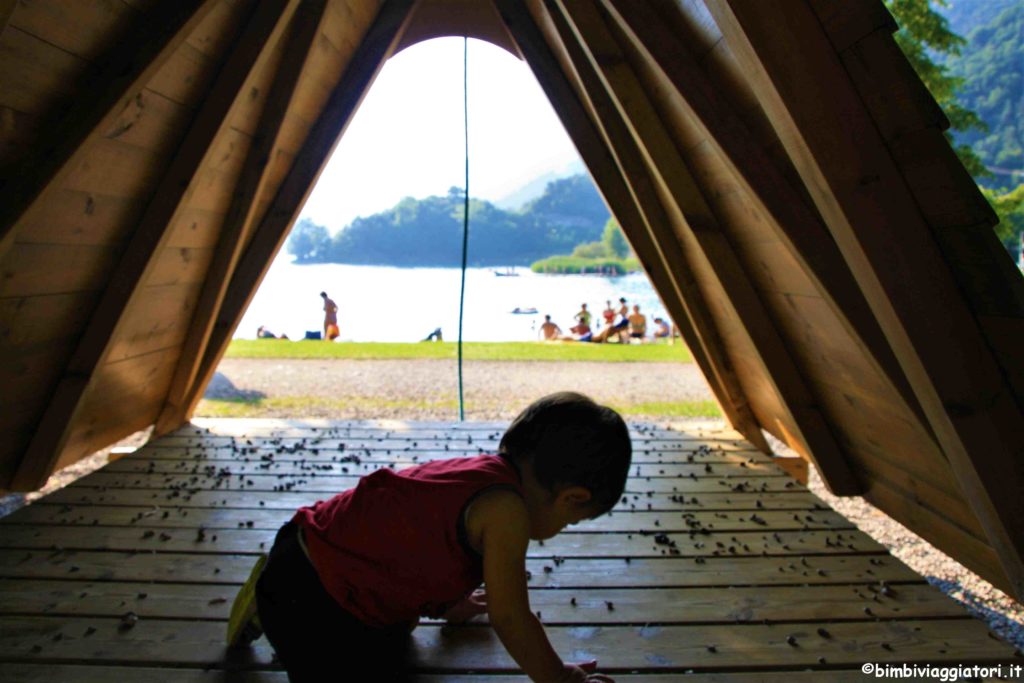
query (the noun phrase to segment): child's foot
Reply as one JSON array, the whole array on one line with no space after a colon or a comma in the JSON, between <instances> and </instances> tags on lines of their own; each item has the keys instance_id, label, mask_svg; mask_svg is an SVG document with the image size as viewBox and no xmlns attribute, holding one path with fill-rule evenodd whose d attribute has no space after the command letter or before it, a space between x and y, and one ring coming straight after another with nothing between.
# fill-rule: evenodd
<instances>
[{"instance_id":1,"label":"child's foot","mask_svg":"<svg viewBox=\"0 0 1024 683\"><path fill-rule=\"evenodd\" d=\"M236 596L230 614L227 631L227 643L228 647L248 645L260 637L263 633L258 617L255 590L256 583L268 558L267 554L261 554L245 582Z\"/></svg>"}]
</instances>

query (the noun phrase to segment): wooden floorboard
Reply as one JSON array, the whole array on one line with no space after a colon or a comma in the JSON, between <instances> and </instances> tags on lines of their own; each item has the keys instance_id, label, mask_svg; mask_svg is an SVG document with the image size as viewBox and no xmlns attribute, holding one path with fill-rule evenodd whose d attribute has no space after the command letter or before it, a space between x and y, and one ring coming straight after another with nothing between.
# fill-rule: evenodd
<instances>
[{"instance_id":1,"label":"wooden floorboard","mask_svg":"<svg viewBox=\"0 0 1024 683\"><path fill-rule=\"evenodd\" d=\"M684 425L685 432L653 425L630 425L636 454L626 494L610 515L584 523L544 543L531 543L527 561L532 608L540 613L555 646L566 659L594 659L625 683L664 683L686 677L698 683L767 683L863 680L862 663L1012 663L1013 650L974 619L731 431L710 424ZM185 427L0 520L0 681L284 682L264 638L247 650L229 652L221 645L230 603L255 559L296 508L353 485L359 476L376 469L496 450L502 423L329 422L320 420L205 420ZM486 622L452 629L426 619L414 635L421 683L474 683L523 681ZM139 618L130 629L121 623L129 611Z\"/></svg>"}]
</instances>

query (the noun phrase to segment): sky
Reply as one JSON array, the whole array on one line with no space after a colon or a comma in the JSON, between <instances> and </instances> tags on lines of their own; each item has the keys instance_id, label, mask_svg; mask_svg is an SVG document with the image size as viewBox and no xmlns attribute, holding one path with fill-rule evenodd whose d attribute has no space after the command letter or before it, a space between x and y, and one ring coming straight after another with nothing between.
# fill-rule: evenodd
<instances>
[{"instance_id":1,"label":"sky","mask_svg":"<svg viewBox=\"0 0 1024 683\"><path fill-rule=\"evenodd\" d=\"M353 219L389 209L407 195L417 198L446 194L451 186L464 187L465 177L463 98L463 38L440 38L413 45L392 57L383 67L334 152L300 214L334 232L349 224ZM470 38L468 55L470 195L496 202L541 175L549 173L565 174L581 162L575 149L527 64L504 50L485 42Z\"/></svg>"}]
</instances>

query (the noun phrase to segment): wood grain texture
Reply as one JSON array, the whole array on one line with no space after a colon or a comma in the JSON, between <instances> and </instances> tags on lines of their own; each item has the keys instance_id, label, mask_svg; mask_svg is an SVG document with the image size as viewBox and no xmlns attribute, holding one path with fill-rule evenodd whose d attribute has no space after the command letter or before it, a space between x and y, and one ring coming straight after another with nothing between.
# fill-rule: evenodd
<instances>
[{"instance_id":1,"label":"wood grain texture","mask_svg":"<svg viewBox=\"0 0 1024 683\"><path fill-rule=\"evenodd\" d=\"M853 494L859 490L859 485L829 431L829 427L814 408L814 400L765 311L728 241L721 232L714 215L679 155L676 144L652 105L602 14L583 3L567 1L561 4L567 17L575 26L576 37L589 49L590 59L629 129L655 182L668 197L670 224L674 227L678 240L686 244L689 263L706 258L708 267L699 271L701 288L721 291L735 312L729 324L746 332L751 338L750 351L760 374L768 379L773 393L782 401L787 411L773 420L762 421L762 426L776 433L774 422L781 418L791 423L798 437L791 446L815 462L826 483L834 492ZM783 432L775 435L784 439L791 434Z\"/></svg>"},{"instance_id":2,"label":"wood grain texture","mask_svg":"<svg viewBox=\"0 0 1024 683\"><path fill-rule=\"evenodd\" d=\"M674 294L665 298L672 315L730 422L755 444L766 452L770 450L753 418L748 401L722 348L713 322L692 279L682 266L684 261L672 242L658 237L666 230L664 212L649 190L649 184L621 123L617 119L577 46L565 39L566 28L556 15L549 15L549 41L561 40L569 65L560 68L531 19L519 3L498 4L519 45L547 93L558 105L566 128L586 157L605 196L638 254L662 291L667 289ZM575 73L580 92L578 100L562 68ZM590 114L580 110L586 101Z\"/></svg>"},{"instance_id":3,"label":"wood grain texture","mask_svg":"<svg viewBox=\"0 0 1024 683\"><path fill-rule=\"evenodd\" d=\"M111 342L117 337L126 313L138 302L137 290L151 272L153 260L161 255L167 225L222 129L225 118L243 89L259 56L265 49L264 41L277 29L284 6L269 2L260 6L253 14L234 49L226 56L224 65L207 99L154 193L140 223L127 246L120 254L117 267L100 300L62 379L53 390L54 399L41 419L13 486L19 488L36 488L48 476L57 461L63 457L68 436L76 430L75 420L95 421L97 414L79 413L82 397L107 355ZM89 451L85 444L76 444L75 452ZM131 422L138 424L140 417L136 414ZM78 434L89 431L78 428Z\"/></svg>"},{"instance_id":4,"label":"wood grain texture","mask_svg":"<svg viewBox=\"0 0 1024 683\"><path fill-rule=\"evenodd\" d=\"M362 38L336 83L316 122L283 180L270 206L255 229L240 259L225 293L220 312L211 330L203 360L182 404L188 408L183 412L186 418L191 415L227 346L232 333L265 274L273 257L283 244L288 229L324 166L328 157L383 63L392 52L409 15L411 4L405 0L387 0L375 18L366 17L366 23L350 27Z\"/></svg>"},{"instance_id":5,"label":"wood grain texture","mask_svg":"<svg viewBox=\"0 0 1024 683\"><path fill-rule=\"evenodd\" d=\"M725 1L708 3L715 19L749 71L751 80L880 323L969 502L1002 561L1006 577L990 577L995 582L1012 585L1015 595L1024 595L1024 503L1019 496L1021 471L1016 463L1024 447L1024 434L1019 429L1021 409L969 308L897 164L842 63L810 8L798 3L783 16L763 14L764 5Z\"/></svg>"},{"instance_id":6,"label":"wood grain texture","mask_svg":"<svg viewBox=\"0 0 1024 683\"><path fill-rule=\"evenodd\" d=\"M775 681L773 671L784 669L787 681L843 679L842 667L858 668L862 662L992 663L1012 660L1012 648L989 635L983 625L807 493L786 494L805 501L805 510L768 510L754 504L769 495L748 491L730 494L738 510L677 513L617 510L547 541L532 543L526 557L529 597L557 651L569 660L597 657L616 680L674 680L693 669L717 682ZM199 670L221 678L244 662L247 680L280 682L269 645L261 638L248 650L229 652L221 645L231 602L255 559L299 503L292 492L205 492L226 499L184 502L189 491L145 488L143 469L180 465L221 470L256 453L287 453L290 464L319 464L332 455L312 449L349 432L368 442L418 444L424 436L445 436L466 446L502 425L441 424L333 423L300 426L284 421L214 421L191 426L126 456L79 483L71 485L0 521L0 667L7 680L38 680L39 668L87 682L115 674L144 682L163 670L165 681L205 681ZM473 683L516 680L514 666L485 620L469 626L441 629L438 621L424 620L414 633L419 671L446 671L416 680ZM641 467L688 468L690 457L722 458L731 453L754 453L749 445L712 432L704 442L692 432L674 440L672 431L641 426L632 430L639 451L666 460ZM272 477L286 485L314 479L297 470ZM193 486L216 488L217 477L182 475ZM128 610L139 616L133 628L118 627ZM98 500L69 502L70 496L84 491ZM381 449L371 466L389 465ZM461 457L438 449L429 457ZM655 540L663 532L674 546ZM687 528L673 528L670 515Z\"/></svg>"}]
</instances>

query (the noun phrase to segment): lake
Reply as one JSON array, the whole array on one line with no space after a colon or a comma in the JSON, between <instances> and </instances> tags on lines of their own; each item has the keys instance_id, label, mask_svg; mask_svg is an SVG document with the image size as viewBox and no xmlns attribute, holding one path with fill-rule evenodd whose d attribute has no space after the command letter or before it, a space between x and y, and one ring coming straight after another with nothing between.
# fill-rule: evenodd
<instances>
[{"instance_id":1,"label":"lake","mask_svg":"<svg viewBox=\"0 0 1024 683\"><path fill-rule=\"evenodd\" d=\"M341 340L362 341L419 341L436 328L441 326L445 340L457 340L459 305L460 270L456 268L407 268L329 264L295 265L286 253L276 258L236 331L235 338L254 338L260 324L277 334L286 334L292 339L302 339L306 330L322 330L322 290L337 302ZM467 270L463 339L467 341L523 341L537 339L537 330L546 313L567 333L582 302L599 318L607 299L617 305L618 297L625 297L630 305L639 304L651 327L653 316L664 317L666 312L645 273L613 277L589 275L541 275L519 266L516 277L499 277L494 274L506 268L471 268ZM516 308L537 308L536 315L512 314Z\"/></svg>"}]
</instances>

